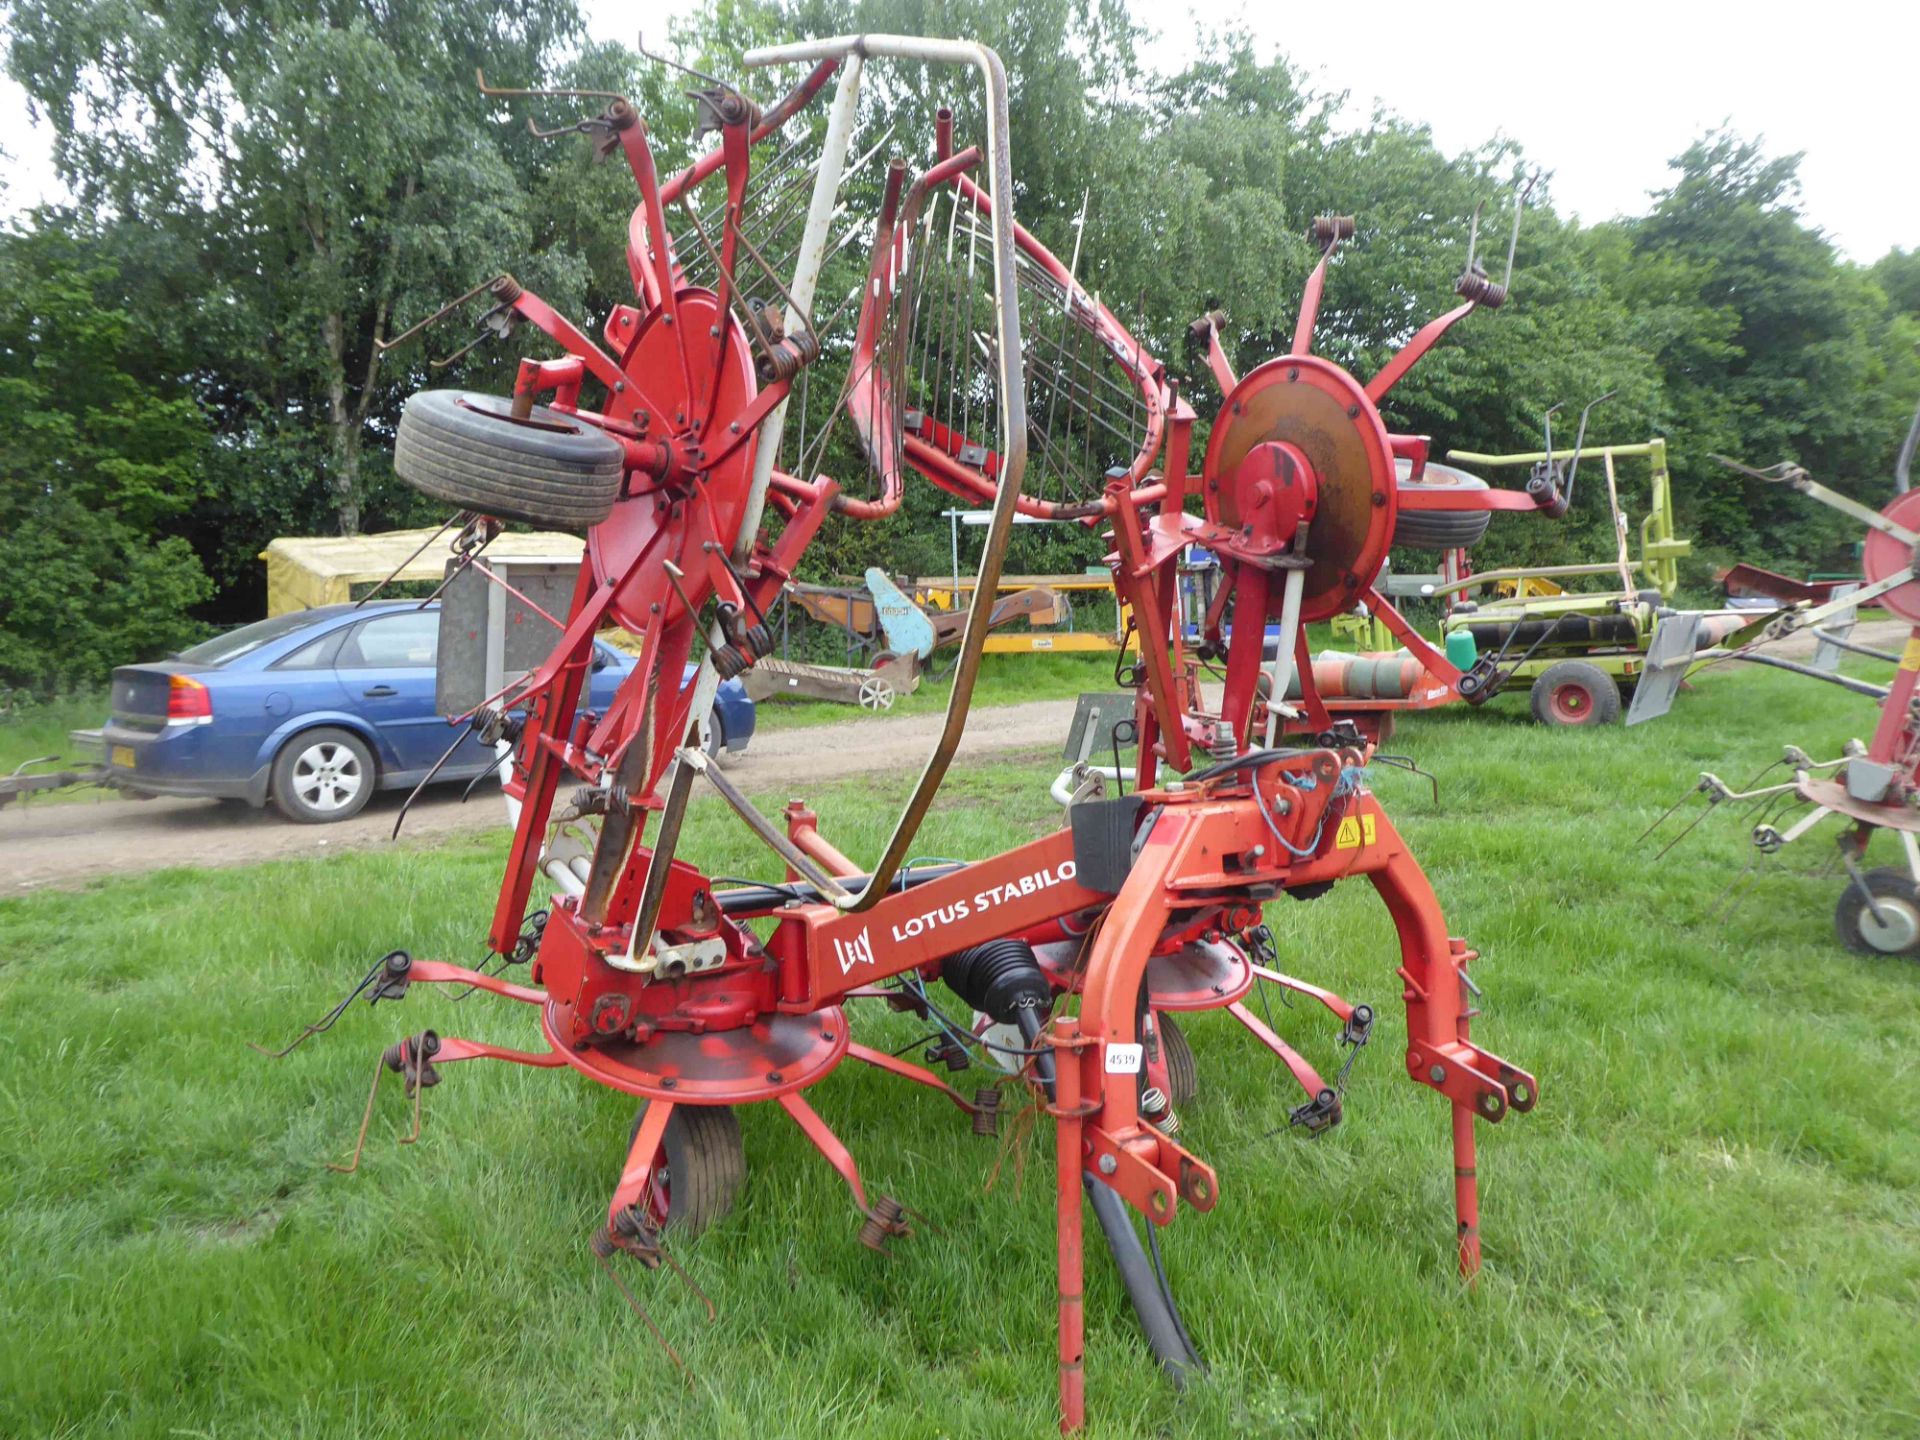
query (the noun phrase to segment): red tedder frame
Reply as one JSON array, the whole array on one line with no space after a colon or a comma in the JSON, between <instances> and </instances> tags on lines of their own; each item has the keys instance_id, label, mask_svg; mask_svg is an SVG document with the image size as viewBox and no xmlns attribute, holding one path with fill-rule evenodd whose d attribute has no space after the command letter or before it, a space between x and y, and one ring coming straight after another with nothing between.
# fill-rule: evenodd
<instances>
[{"instance_id":1,"label":"red tedder frame","mask_svg":"<svg viewBox=\"0 0 1920 1440\"><path fill-rule=\"evenodd\" d=\"M1307 1097L1294 1122L1315 1131L1340 1119L1339 1090L1241 1003L1256 984L1279 984L1318 1001L1362 1044L1373 1012L1276 969L1263 907L1359 876L1371 881L1396 924L1407 1075L1449 1102L1458 1269L1470 1278L1481 1263L1475 1125L1533 1107L1535 1080L1475 1043L1471 948L1451 935L1430 883L1366 783L1371 744L1329 720L1307 664L1304 625L1366 602L1438 676L1452 669L1374 590L1396 517L1395 456L1424 457L1425 439L1389 433L1378 408L1396 382L1459 320L1506 295L1470 262L1459 306L1429 323L1367 384L1310 350L1328 264L1354 222L1325 218L1290 351L1236 377L1211 319L1206 341L1225 399L1195 470L1194 412L1162 365L1009 212L1005 76L991 51L961 43L865 35L786 46L748 59L813 67L793 93L765 114L723 85L700 97L719 144L690 170L661 181L642 119L620 99L584 128L629 166L639 194L627 240L635 299L614 309L597 341L509 279L492 298L557 344L563 358L523 361L508 425L569 416L620 442L625 480L607 518L592 528L562 635L548 660L476 717L512 745L504 785L518 821L488 940L503 961L531 958L529 985L443 962L389 957L373 997L395 999L413 982L474 986L538 1009L546 1049L520 1052L429 1033L396 1045L387 1062L417 1088L437 1064L480 1057L575 1071L646 1101L596 1247L658 1263L670 1201L664 1146L678 1109L777 1101L845 1179L875 1247L909 1228L899 1202L869 1195L853 1158L804 1096L846 1056L880 1067L983 1111L927 1069L856 1042L844 1006L866 997L925 1012L925 982L941 978L1025 1038L1010 1047L1057 1124L1060 1424L1083 1423L1082 1224L1090 1200L1126 1273L1124 1203L1158 1227L1219 1200L1216 1170L1176 1140L1166 1095L1168 1015L1225 1007L1284 1063ZM705 698L678 680L705 625L710 666L738 670L768 653L764 617L829 514L872 519L898 507L906 471L996 509L975 606L990 603L1014 510L1106 527L1115 586L1139 625L1133 794L1081 800L1058 832L973 863L907 867L901 862L962 729L985 626L970 620L945 734L883 857L868 867L837 850L798 803L778 823L761 816L688 740ZM968 64L986 83L983 145L957 150L944 111L934 163L913 181L897 161L884 184L844 402L879 481L874 499L773 464L790 387L822 354L805 294L791 294L777 328L738 301L752 246L742 230L758 148L835 81L829 149L866 65L884 56ZM1023 496L1027 437L1017 267L1038 276L1136 392L1145 423L1137 453L1076 499ZM961 416L914 409L889 317L910 304L918 218L933 195L967 208L993 240L998 433L966 435ZM779 882L723 885L677 851L689 790L709 782L782 862ZM1177 561L1196 542L1220 556L1234 609L1207 617L1225 663L1225 702L1208 708L1177 619ZM641 659L603 715L581 708L594 635L612 625L637 636ZM578 786L566 813L598 821L593 852L572 869L554 859L551 835L563 786ZM717 237L669 231L667 212L709 180L724 188ZM962 970L1020 989L1022 1010L1001 1015L959 983ZM1434 507L1534 508L1535 499L1496 491L1424 499ZM696 286L685 271L696 244L712 254L717 281ZM1269 662L1262 645L1270 616L1290 638ZM839 163L830 154L817 184L831 201ZM1170 1371L1196 1362L1151 1342ZM759 528L763 500L782 521L776 535ZM537 893L546 921L526 928Z\"/></svg>"}]
</instances>

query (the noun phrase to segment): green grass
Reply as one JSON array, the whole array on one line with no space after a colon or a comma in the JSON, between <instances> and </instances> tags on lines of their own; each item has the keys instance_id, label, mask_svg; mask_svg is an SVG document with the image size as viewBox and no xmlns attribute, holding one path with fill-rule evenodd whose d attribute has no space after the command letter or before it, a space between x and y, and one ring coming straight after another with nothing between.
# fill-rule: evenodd
<instances>
[{"instance_id":1,"label":"green grass","mask_svg":"<svg viewBox=\"0 0 1920 1440\"><path fill-rule=\"evenodd\" d=\"M67 737L71 730L99 728L107 714L108 702L104 694L21 701L15 707L0 713L0 776L9 773L26 760L54 754L70 761L74 754Z\"/></svg>"},{"instance_id":2,"label":"green grass","mask_svg":"<svg viewBox=\"0 0 1920 1440\"><path fill-rule=\"evenodd\" d=\"M377 1050L423 1026L510 1044L537 1045L531 1014L503 1002L426 993L366 1011L277 1064L241 1043L288 1038L383 950L476 957L502 849L489 837L221 872L177 871L0 903L0 1325L0 1435L1035 1436L1053 1433L1054 1322L1049 1137L1036 1130L988 1188L995 1153L938 1098L849 1064L809 1093L861 1161L869 1183L936 1218L889 1263L861 1248L843 1186L774 1107L742 1115L752 1174L736 1213L678 1255L720 1306L713 1328L670 1276L629 1274L693 1372L683 1381L585 1253L617 1170L631 1103L569 1074L460 1064L428 1095L422 1143L402 1149L403 1103L389 1080L358 1176L324 1169L349 1146ZM1454 929L1482 951L1480 1041L1540 1076L1539 1109L1480 1130L1486 1273L1472 1292L1454 1279L1445 1105L1402 1075L1392 927L1364 885L1271 911L1287 967L1383 1007L1381 1036L1355 1067L1344 1126L1312 1144L1283 1133L1294 1093L1225 1015L1193 1020L1202 1084L1182 1139L1219 1168L1222 1202L1165 1234L1172 1279L1213 1378L1176 1397L1146 1358L1104 1259L1089 1252L1090 1433L1103 1436L1496 1437L1913 1436L1920 1428L1920 966L1852 956L1835 945L1825 839L1788 849L1755 895L1715 922L1714 898L1748 858L1740 821L1723 813L1660 863L1635 837L1705 767L1740 783L1792 740L1823 756L1872 723L1869 704L1783 675L1720 670L1658 727L1569 735L1527 724L1524 697L1417 718L1394 742L1442 776L1439 809L1416 778L1382 772L1376 787L1428 868ZM1058 760L1038 757L959 773L921 841L927 854L996 851L1053 823L1042 789ZM827 831L858 857L874 853L910 776L815 792ZM685 846L717 869L766 873L737 823L703 808ZM1322 1064L1335 1053L1325 1016L1275 1005L1282 1030ZM888 1049L914 1036L908 1019L864 1009L855 1029Z\"/></svg>"},{"instance_id":3,"label":"green grass","mask_svg":"<svg viewBox=\"0 0 1920 1440\"><path fill-rule=\"evenodd\" d=\"M64 769L77 770L99 762L100 756L78 754L68 739L70 730L99 728L105 719L109 706L105 694L55 697L43 700L23 699L0 715L0 778L11 774L25 762L51 756L58 757L53 764L28 766L23 775L46 774ZM16 806L62 803L78 800L98 801L104 793L99 787L88 785L31 792L8 805L8 813L17 813Z\"/></svg>"}]
</instances>

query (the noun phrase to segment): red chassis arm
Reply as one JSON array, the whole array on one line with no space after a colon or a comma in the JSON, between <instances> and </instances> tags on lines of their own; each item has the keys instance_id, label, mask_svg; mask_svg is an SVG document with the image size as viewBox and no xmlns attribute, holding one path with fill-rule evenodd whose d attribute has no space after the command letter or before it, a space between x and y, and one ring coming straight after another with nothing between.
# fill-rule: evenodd
<instances>
[{"instance_id":1,"label":"red chassis arm","mask_svg":"<svg viewBox=\"0 0 1920 1440\"><path fill-rule=\"evenodd\" d=\"M1393 917L1399 938L1409 1077L1444 1094L1452 1108L1459 1267L1470 1276L1480 1264L1473 1123L1532 1108L1538 1092L1533 1077L1472 1043L1465 971L1475 954L1450 935L1429 882L1369 791L1344 785L1359 755L1321 751L1262 766L1252 777L1234 770L1187 790L1149 793L1144 811L1153 817L1127 878L1116 895L1092 889L1080 881L1071 834L1065 830L891 895L863 914L847 915L821 903L768 910L780 923L767 946L779 972L779 1010L812 1015L889 977L929 968L960 948L1110 905L1089 953L1077 1034L1061 1055L1078 1061L1082 1163L1157 1224L1172 1221L1181 1201L1208 1210L1219 1192L1212 1169L1141 1119L1134 1071L1106 1065L1108 1051L1138 1041L1136 1016L1145 968L1170 933L1184 933L1199 914L1246 909L1287 891L1363 875L1371 879ZM543 992L480 977L460 967L418 962L413 979L441 983L477 983L516 1000L539 1001ZM482 1056L551 1066L551 1057L478 1048L448 1040L448 1059Z\"/></svg>"},{"instance_id":2,"label":"red chassis arm","mask_svg":"<svg viewBox=\"0 0 1920 1440\"><path fill-rule=\"evenodd\" d=\"M805 1014L885 977L923 968L958 949L1112 902L1089 959L1080 1024L1090 1110L1086 1118L1088 1168L1112 1154L1117 1170L1103 1178L1157 1223L1171 1220L1179 1198L1210 1209L1212 1172L1139 1118L1134 1075L1103 1071L1104 1047L1136 1042L1136 1011L1144 969L1174 925L1174 912L1241 906L1283 891L1366 874L1382 895L1399 931L1410 1077L1443 1093L1455 1108L1454 1132L1461 1267L1472 1274L1479 1257L1471 1120L1531 1109L1538 1090L1532 1077L1472 1044L1463 974L1473 954L1449 936L1436 898L1421 869L1369 791L1340 792L1331 781L1303 789L1301 772L1270 764L1254 782L1235 772L1190 791L1150 793L1145 800L1156 817L1122 889L1112 897L1081 884L1066 830L888 897L863 915L845 915L824 904L779 911L780 927L770 944L786 978L780 1008ZM1276 834L1261 812L1263 805L1282 822Z\"/></svg>"}]
</instances>

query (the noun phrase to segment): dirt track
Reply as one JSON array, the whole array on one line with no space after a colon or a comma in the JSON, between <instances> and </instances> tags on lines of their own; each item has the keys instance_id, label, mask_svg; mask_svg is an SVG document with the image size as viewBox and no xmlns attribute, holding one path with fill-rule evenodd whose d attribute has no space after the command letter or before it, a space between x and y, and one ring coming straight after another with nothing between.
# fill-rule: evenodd
<instances>
[{"instance_id":1,"label":"dirt track","mask_svg":"<svg viewBox=\"0 0 1920 1440\"><path fill-rule=\"evenodd\" d=\"M139 802L105 795L97 802L14 805L0 813L0 896L44 888L71 888L93 878L180 865L217 866L387 844L405 792L384 792L350 822L316 826L290 823L271 810L259 811L208 800L153 799ZM728 776L748 791L780 791L872 771L891 770L918 773L939 733L943 717L937 714L889 719L861 719L824 727L764 731L728 767ZM960 757L1062 744L1075 704L1067 699L980 710L971 715ZM401 842L417 843L450 833L506 826L498 791L485 784L465 806L459 804L460 785L435 787L415 803L406 819Z\"/></svg>"},{"instance_id":2,"label":"dirt track","mask_svg":"<svg viewBox=\"0 0 1920 1440\"><path fill-rule=\"evenodd\" d=\"M69 888L98 877L181 865L220 866L387 843L404 794L378 794L361 815L337 825L309 826L286 822L274 810L256 811L212 801L162 799L135 801L105 796L97 803L17 805L0 812L0 896L43 888ZM729 768L729 776L748 791L780 791L872 771L918 771L938 734L943 717L938 715L856 720L828 726L762 732ZM961 757L1062 744L1075 704L1064 699L980 710L970 716ZM416 843L454 832L505 826L498 795L485 787L463 807L457 785L437 787L416 803L406 819L402 841ZM1910 629L1900 620L1874 620L1856 627L1856 643L1897 651ZM1804 660L1812 655L1816 641L1803 633L1766 647L1770 653Z\"/></svg>"}]
</instances>

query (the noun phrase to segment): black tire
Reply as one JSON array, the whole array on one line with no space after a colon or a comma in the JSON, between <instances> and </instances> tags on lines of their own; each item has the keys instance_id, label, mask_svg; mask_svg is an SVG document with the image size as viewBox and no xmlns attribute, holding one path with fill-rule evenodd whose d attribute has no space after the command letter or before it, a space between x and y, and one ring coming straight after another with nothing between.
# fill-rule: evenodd
<instances>
[{"instance_id":1,"label":"black tire","mask_svg":"<svg viewBox=\"0 0 1920 1440\"><path fill-rule=\"evenodd\" d=\"M709 759L722 768L726 768L732 764L732 758L727 748L724 724L717 707L709 713L707 737L703 748Z\"/></svg>"},{"instance_id":2,"label":"black tire","mask_svg":"<svg viewBox=\"0 0 1920 1440\"><path fill-rule=\"evenodd\" d=\"M681 1104L674 1109L663 1134L666 1203L664 1216L654 1196L643 1197L642 1204L660 1221L682 1236L693 1237L731 1211L746 1174L744 1149L737 1119L730 1106L693 1106ZM636 1136L647 1107L643 1102L629 1130L628 1149Z\"/></svg>"},{"instance_id":3,"label":"black tire","mask_svg":"<svg viewBox=\"0 0 1920 1440\"><path fill-rule=\"evenodd\" d=\"M613 437L576 417L545 407L535 407L526 421L512 419L508 399L448 389L413 394L402 411L395 444L394 467L402 479L424 494L466 510L552 528L583 531L605 519L619 493L624 471L624 447Z\"/></svg>"},{"instance_id":4,"label":"black tire","mask_svg":"<svg viewBox=\"0 0 1920 1440\"><path fill-rule=\"evenodd\" d=\"M1596 728L1614 724L1620 717L1622 706L1621 694L1615 681L1597 666L1584 661L1570 660L1553 665L1534 682L1530 697L1533 716L1539 723L1566 728Z\"/></svg>"},{"instance_id":5,"label":"black tire","mask_svg":"<svg viewBox=\"0 0 1920 1440\"><path fill-rule=\"evenodd\" d=\"M282 745L273 762L270 783L271 802L289 819L306 824L335 823L359 814L377 788L378 774L373 754L365 742L351 731L335 727L321 727L296 733Z\"/></svg>"},{"instance_id":6,"label":"black tire","mask_svg":"<svg viewBox=\"0 0 1920 1440\"><path fill-rule=\"evenodd\" d=\"M1842 944L1854 953L1902 957L1920 961L1920 896L1910 875L1896 868L1879 868L1866 873L1862 878L1881 908L1886 924L1875 921L1857 885L1850 882L1840 894L1835 913L1835 930Z\"/></svg>"},{"instance_id":7,"label":"black tire","mask_svg":"<svg viewBox=\"0 0 1920 1440\"><path fill-rule=\"evenodd\" d=\"M1414 511L1403 506L1397 513L1392 543L1396 546L1443 551L1470 547L1483 539L1492 518L1491 511ZM1408 479L1412 468L1410 459L1396 461L1399 497L1436 492L1485 491L1490 487L1482 479L1450 466L1429 462L1424 469L1421 482L1415 483Z\"/></svg>"},{"instance_id":8,"label":"black tire","mask_svg":"<svg viewBox=\"0 0 1920 1440\"><path fill-rule=\"evenodd\" d=\"M1168 1077L1169 1103L1177 1110L1191 1102L1198 1094L1197 1066L1189 1042L1168 1012L1156 1012L1155 1021L1162 1056Z\"/></svg>"}]
</instances>

